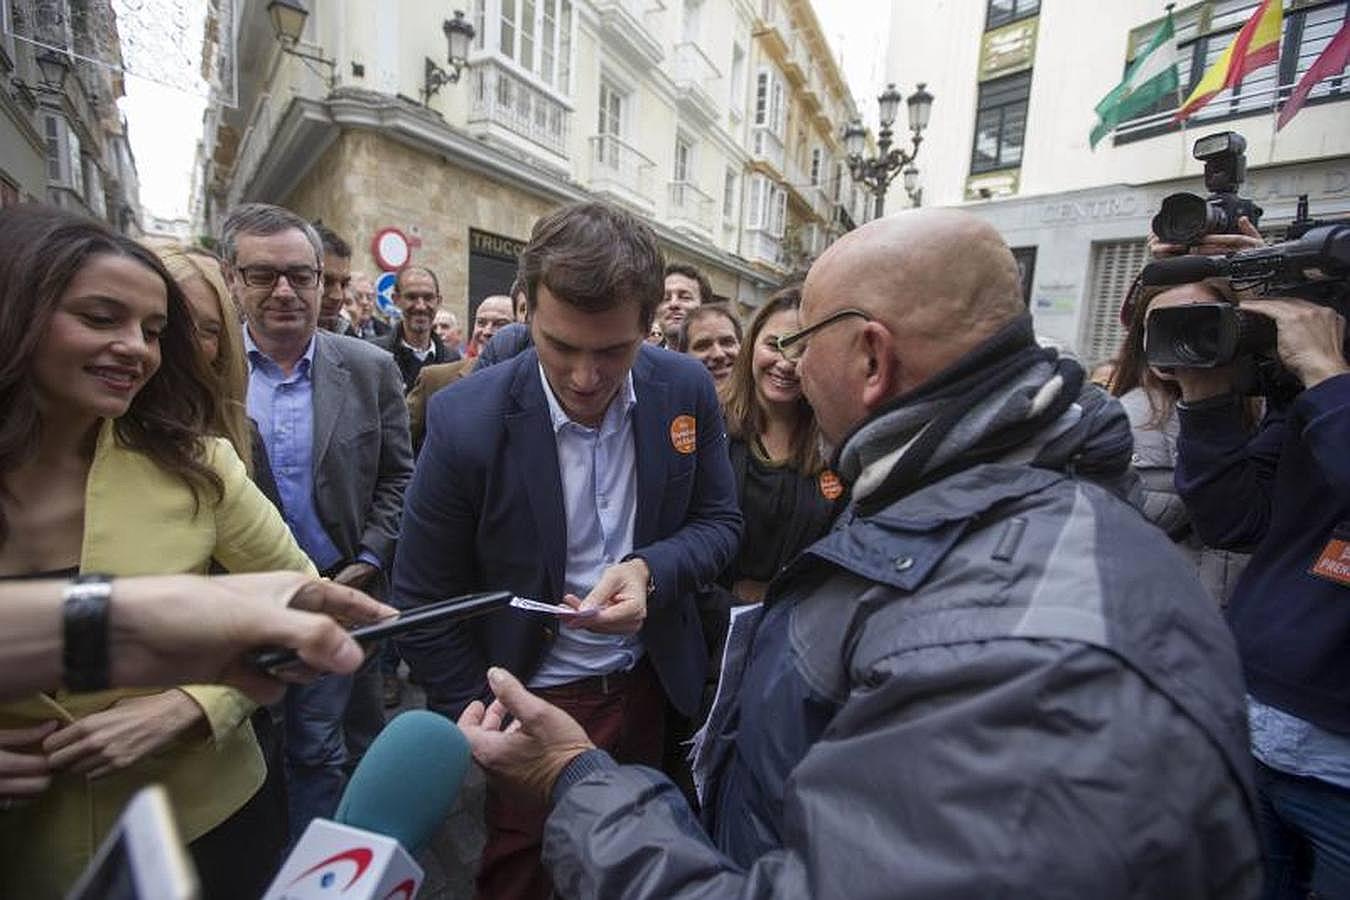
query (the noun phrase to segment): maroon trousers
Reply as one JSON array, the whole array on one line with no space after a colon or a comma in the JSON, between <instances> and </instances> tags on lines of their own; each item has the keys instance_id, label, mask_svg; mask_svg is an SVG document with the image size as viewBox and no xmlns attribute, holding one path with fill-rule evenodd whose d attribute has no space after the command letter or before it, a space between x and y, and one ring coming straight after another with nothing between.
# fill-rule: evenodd
<instances>
[{"instance_id":1,"label":"maroon trousers","mask_svg":"<svg viewBox=\"0 0 1350 900\"><path fill-rule=\"evenodd\" d=\"M596 746L609 752L619 762L661 767L663 753L666 700L655 673L646 657L629 673L590 678L533 692L569 713L580 723ZM540 861L543 828L549 809L496 791L489 781L486 802L487 838L476 883L478 900L547 900L552 894L552 884Z\"/></svg>"}]
</instances>

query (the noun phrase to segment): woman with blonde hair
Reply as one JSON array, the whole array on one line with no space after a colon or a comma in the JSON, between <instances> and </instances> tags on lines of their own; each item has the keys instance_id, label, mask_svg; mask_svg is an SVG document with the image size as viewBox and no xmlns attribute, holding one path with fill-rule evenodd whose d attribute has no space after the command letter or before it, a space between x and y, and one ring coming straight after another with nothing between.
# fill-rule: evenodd
<instances>
[{"instance_id":1,"label":"woman with blonde hair","mask_svg":"<svg viewBox=\"0 0 1350 900\"><path fill-rule=\"evenodd\" d=\"M216 414L210 428L212 432L229 440L252 476L254 468L252 430L246 412L248 377L240 319L237 308L225 282L218 258L205 249L169 242L150 245L179 286L188 302L198 346L209 370L209 384L218 401Z\"/></svg>"}]
</instances>

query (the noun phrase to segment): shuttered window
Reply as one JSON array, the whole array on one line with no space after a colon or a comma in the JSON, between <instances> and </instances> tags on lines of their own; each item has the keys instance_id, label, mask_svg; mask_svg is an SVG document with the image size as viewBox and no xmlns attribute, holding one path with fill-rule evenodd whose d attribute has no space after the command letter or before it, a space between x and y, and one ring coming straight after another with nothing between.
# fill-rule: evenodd
<instances>
[{"instance_id":1,"label":"shuttered window","mask_svg":"<svg viewBox=\"0 0 1350 900\"><path fill-rule=\"evenodd\" d=\"M1117 353L1126 333L1119 321L1119 310L1133 280L1149 259L1145 239L1093 243L1090 288L1087 300L1088 308L1079 344L1080 357L1089 363L1094 363L1112 358Z\"/></svg>"}]
</instances>

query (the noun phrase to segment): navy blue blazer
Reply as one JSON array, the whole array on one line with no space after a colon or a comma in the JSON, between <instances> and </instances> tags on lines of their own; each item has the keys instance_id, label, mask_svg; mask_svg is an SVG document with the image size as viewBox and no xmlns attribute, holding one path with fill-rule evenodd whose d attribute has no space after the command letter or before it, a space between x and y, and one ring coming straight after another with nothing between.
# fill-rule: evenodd
<instances>
[{"instance_id":1,"label":"navy blue blazer","mask_svg":"<svg viewBox=\"0 0 1350 900\"><path fill-rule=\"evenodd\" d=\"M461 380L431 397L427 415L427 436L407 495L394 573L394 603L404 609L469 592L503 589L546 602L559 602L564 594L565 520L555 439L536 352L531 347L508 361ZM734 559L742 526L725 428L711 379L701 364L691 358L644 345L632 368L636 401L633 413L637 485L633 554L645 559L655 581L641 638L669 699L683 714L693 715L700 702L708 659L693 597ZM525 681L536 671L559 625L554 617L508 609L455 625L407 634L398 641L415 679L426 688L428 707L455 718L471 700L489 696L485 672L490 665L504 666ZM679 452L671 427L679 416L692 416L696 424L692 452Z\"/></svg>"}]
</instances>

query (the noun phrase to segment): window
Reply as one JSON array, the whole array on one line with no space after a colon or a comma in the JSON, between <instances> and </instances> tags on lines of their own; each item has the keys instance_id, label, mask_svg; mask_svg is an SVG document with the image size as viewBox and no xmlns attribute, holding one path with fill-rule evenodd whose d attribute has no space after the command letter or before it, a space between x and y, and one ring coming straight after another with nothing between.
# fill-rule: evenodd
<instances>
[{"instance_id":1,"label":"window","mask_svg":"<svg viewBox=\"0 0 1350 900\"><path fill-rule=\"evenodd\" d=\"M765 230L775 237L781 238L784 232L787 194L783 187L762 174L755 174L750 179L746 228L752 230Z\"/></svg>"},{"instance_id":2,"label":"window","mask_svg":"<svg viewBox=\"0 0 1350 900\"><path fill-rule=\"evenodd\" d=\"M87 203L94 216L101 219L106 218L106 201L101 173L97 165L91 157L83 157L84 181L87 187L86 196Z\"/></svg>"},{"instance_id":3,"label":"window","mask_svg":"<svg viewBox=\"0 0 1350 900\"><path fill-rule=\"evenodd\" d=\"M541 81L565 94L570 91L570 61L573 0L499 0L497 51L525 71L537 76Z\"/></svg>"},{"instance_id":4,"label":"window","mask_svg":"<svg viewBox=\"0 0 1350 900\"><path fill-rule=\"evenodd\" d=\"M486 0L474 0L473 15L473 22L475 33L473 45L475 49L481 50L485 47L486 29Z\"/></svg>"},{"instance_id":5,"label":"window","mask_svg":"<svg viewBox=\"0 0 1350 900\"><path fill-rule=\"evenodd\" d=\"M732 169L726 170L724 184L723 209L722 209L724 224L733 224L735 218L736 196L736 191L738 183L738 173Z\"/></svg>"},{"instance_id":6,"label":"window","mask_svg":"<svg viewBox=\"0 0 1350 900\"><path fill-rule=\"evenodd\" d=\"M0 62L4 62L8 68L13 68L15 55L13 35L14 31L12 19L11 0L0 0ZM5 182L0 182L1 186Z\"/></svg>"},{"instance_id":7,"label":"window","mask_svg":"<svg viewBox=\"0 0 1350 900\"><path fill-rule=\"evenodd\" d=\"M602 81L600 91L599 114L597 132L603 139L596 142L597 157L599 161L617 169L620 163L621 142L626 117L627 95L607 81Z\"/></svg>"},{"instance_id":8,"label":"window","mask_svg":"<svg viewBox=\"0 0 1350 900\"><path fill-rule=\"evenodd\" d=\"M1039 9L1039 0L988 0L986 30L990 30L1037 13Z\"/></svg>"},{"instance_id":9,"label":"window","mask_svg":"<svg viewBox=\"0 0 1350 900\"><path fill-rule=\"evenodd\" d=\"M80 142L78 136L63 117L53 114L44 114L46 146L47 178L51 184L71 189L79 195L84 196L84 176Z\"/></svg>"},{"instance_id":10,"label":"window","mask_svg":"<svg viewBox=\"0 0 1350 900\"><path fill-rule=\"evenodd\" d=\"M1343 1L1285 11L1279 64L1255 70L1232 91L1225 91L1188 119L1187 127L1199 122L1214 122L1238 116L1266 113L1274 107L1276 86L1284 100L1328 44L1350 14L1350 3ZM1178 129L1168 114L1192 91L1207 67L1215 62L1256 8L1257 0L1230 0L1215 7L1207 33L1200 34L1201 19L1199 6L1176 14L1174 20L1179 47L1178 72L1181 95L1164 95L1154 107L1144 110L1116 132L1115 143L1125 143ZM1321 80L1310 92L1309 103L1344 97L1349 93L1345 76ZM1133 29L1129 45L1137 54L1162 24L1161 18ZM1134 58L1125 61L1126 71Z\"/></svg>"},{"instance_id":11,"label":"window","mask_svg":"<svg viewBox=\"0 0 1350 900\"><path fill-rule=\"evenodd\" d=\"M1033 246L1011 248L1011 252L1017 265L1023 294L1024 304L1029 306L1034 282L1034 277L1037 248Z\"/></svg>"},{"instance_id":12,"label":"window","mask_svg":"<svg viewBox=\"0 0 1350 900\"><path fill-rule=\"evenodd\" d=\"M677 136L675 147L673 180L677 182L687 182L691 180L692 168L692 146L689 140L682 136Z\"/></svg>"},{"instance_id":13,"label":"window","mask_svg":"<svg viewBox=\"0 0 1350 900\"><path fill-rule=\"evenodd\" d=\"M973 174L1020 166L1031 78L1031 72L1025 72L984 83L980 87L977 109L971 172Z\"/></svg>"},{"instance_id":14,"label":"window","mask_svg":"<svg viewBox=\"0 0 1350 900\"><path fill-rule=\"evenodd\" d=\"M783 134L785 121L785 93L782 79L775 69L763 68L757 73L756 88L755 125L766 126L781 138Z\"/></svg>"},{"instance_id":15,"label":"window","mask_svg":"<svg viewBox=\"0 0 1350 900\"><path fill-rule=\"evenodd\" d=\"M742 45L738 42L733 46L732 61L730 71L730 97L729 108L738 122L743 115L744 101L745 53Z\"/></svg>"},{"instance_id":16,"label":"window","mask_svg":"<svg viewBox=\"0 0 1350 900\"><path fill-rule=\"evenodd\" d=\"M702 6L703 0L684 0L682 22L682 41L686 43L698 43L700 39Z\"/></svg>"},{"instance_id":17,"label":"window","mask_svg":"<svg viewBox=\"0 0 1350 900\"><path fill-rule=\"evenodd\" d=\"M833 201L837 203L840 201L844 172L844 164L841 162L835 162L831 182L831 187L830 194Z\"/></svg>"},{"instance_id":18,"label":"window","mask_svg":"<svg viewBox=\"0 0 1350 900\"><path fill-rule=\"evenodd\" d=\"M1080 357L1090 361L1098 361L1112 358L1120 347L1125 331L1119 320L1119 309L1133 279L1149 259L1146 242L1142 240L1102 242L1093 244L1088 307L1080 342Z\"/></svg>"},{"instance_id":19,"label":"window","mask_svg":"<svg viewBox=\"0 0 1350 900\"><path fill-rule=\"evenodd\" d=\"M810 182L810 186L819 186L821 183L823 163L823 150L819 147L814 147L811 152L811 158L809 174Z\"/></svg>"}]
</instances>

